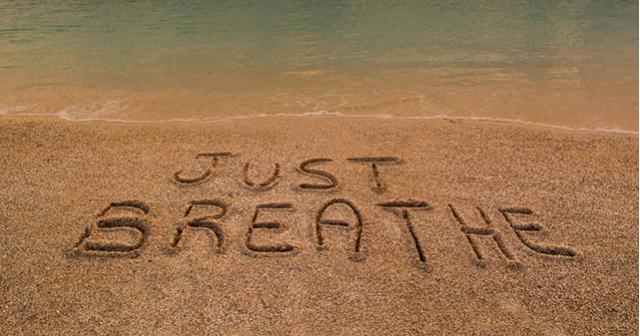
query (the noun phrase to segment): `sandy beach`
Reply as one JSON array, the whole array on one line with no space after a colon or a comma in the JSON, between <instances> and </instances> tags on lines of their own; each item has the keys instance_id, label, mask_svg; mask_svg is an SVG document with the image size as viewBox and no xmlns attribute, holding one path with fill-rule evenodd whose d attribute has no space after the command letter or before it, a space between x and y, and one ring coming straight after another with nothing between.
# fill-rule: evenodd
<instances>
[{"instance_id":1,"label":"sandy beach","mask_svg":"<svg viewBox=\"0 0 640 336\"><path fill-rule=\"evenodd\" d=\"M638 327L638 135L571 131L507 123L453 120L392 120L328 117L275 117L223 123L141 123L69 122L53 118L5 117L0 118L0 288L0 329L4 335L60 334L159 335L208 334L233 335L537 335L637 334Z\"/></svg>"}]
</instances>

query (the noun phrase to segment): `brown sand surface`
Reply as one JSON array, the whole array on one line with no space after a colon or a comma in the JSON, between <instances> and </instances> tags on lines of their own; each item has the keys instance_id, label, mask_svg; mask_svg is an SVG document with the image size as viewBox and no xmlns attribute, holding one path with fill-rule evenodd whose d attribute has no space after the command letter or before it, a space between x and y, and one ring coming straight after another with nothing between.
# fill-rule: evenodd
<instances>
[{"instance_id":1,"label":"brown sand surface","mask_svg":"<svg viewBox=\"0 0 640 336\"><path fill-rule=\"evenodd\" d=\"M95 122L65 122L53 118L0 118L0 328L3 334L91 334L366 335L459 334L476 335L539 335L636 334L638 330L638 136L556 130L503 123L437 120L423 121L336 118L269 118L218 124L130 124Z\"/></svg>"}]
</instances>

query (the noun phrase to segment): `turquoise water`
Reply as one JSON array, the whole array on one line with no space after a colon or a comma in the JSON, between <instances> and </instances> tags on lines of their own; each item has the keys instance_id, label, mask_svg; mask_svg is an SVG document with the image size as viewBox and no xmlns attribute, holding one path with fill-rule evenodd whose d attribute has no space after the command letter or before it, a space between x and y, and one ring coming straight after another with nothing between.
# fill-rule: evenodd
<instances>
[{"instance_id":1,"label":"turquoise water","mask_svg":"<svg viewBox=\"0 0 640 336\"><path fill-rule=\"evenodd\" d=\"M51 114L74 120L95 119L118 120L216 120L230 117L285 114L326 113L396 117L429 117L438 116L506 119L576 128L638 130L638 2L634 1L306 1L283 0L269 1L61 1L0 1L0 114Z\"/></svg>"}]
</instances>

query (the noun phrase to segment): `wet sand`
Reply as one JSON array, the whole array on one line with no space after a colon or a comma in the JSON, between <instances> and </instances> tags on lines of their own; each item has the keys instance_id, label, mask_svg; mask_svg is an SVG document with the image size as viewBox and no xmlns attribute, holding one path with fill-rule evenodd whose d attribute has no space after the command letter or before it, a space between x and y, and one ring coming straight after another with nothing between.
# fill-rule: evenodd
<instances>
[{"instance_id":1,"label":"wet sand","mask_svg":"<svg viewBox=\"0 0 640 336\"><path fill-rule=\"evenodd\" d=\"M348 335L491 334L532 335L635 334L638 329L638 135L567 131L507 123L436 120L388 120L327 117L272 118L213 124L172 123L150 124L63 121L51 118L4 117L0 119L0 171L0 328L3 334L111 334Z\"/></svg>"}]
</instances>

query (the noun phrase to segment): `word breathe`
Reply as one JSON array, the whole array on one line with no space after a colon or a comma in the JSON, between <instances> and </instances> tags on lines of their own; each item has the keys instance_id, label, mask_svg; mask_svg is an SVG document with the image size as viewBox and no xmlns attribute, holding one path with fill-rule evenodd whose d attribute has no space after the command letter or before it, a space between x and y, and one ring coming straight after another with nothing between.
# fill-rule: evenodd
<instances>
[{"instance_id":1,"label":"word breathe","mask_svg":"<svg viewBox=\"0 0 640 336\"><path fill-rule=\"evenodd\" d=\"M148 203L136 199L111 203L97 215L96 222L85 229L73 245L72 251L74 256L115 257L138 258L144 250L152 232L151 208ZM229 239L228 229L229 210L234 204L222 198L189 201L181 217L175 221L174 234L167 242L166 249L176 256L185 246L185 233L195 230L209 231L212 249L217 253L224 253ZM327 230L339 230L348 236L349 251L358 261L363 248L363 236L375 230L366 222L357 202L344 198L332 198L318 208L312 221L314 244L319 251L331 244ZM288 228L284 220L275 218L284 211L289 214L299 210L293 202L271 202L253 205L250 218L244 219L246 223L243 246L250 256L279 255L293 255L302 247L295 241L277 241L265 242L264 236L256 241L255 236L262 232L281 234ZM495 245L496 250L510 262L518 262L504 233L494 227L484 208L474 207L481 219L481 225L470 225L455 205L447 204L453 223L459 227L461 235L478 262L482 263L488 258L478 240L483 238ZM575 258L579 253L565 246L542 245L529 240L527 233L543 231L542 226L523 219L535 214L530 208L496 208L517 238L518 243L537 254L565 258ZM407 200L394 200L372 204L378 209L393 211L402 224L419 263L428 263L428 256L423 239L416 228L414 217L418 211L429 211L434 209L425 201ZM330 173L308 167L315 164L333 161L330 159L311 159L300 163L300 172L322 179L326 183L299 183L299 189L320 191L335 188L339 181ZM211 158L210 168L199 176L191 177L182 176L182 170L173 174L174 182L185 185L201 183L212 175L219 159L232 156L231 153L199 154L196 158ZM370 164L372 171L373 190L383 190L377 165L402 162L396 157L367 157L347 159L353 162ZM248 176L249 163L245 163L240 178L246 186L262 191L276 183L279 176L280 166L276 163L270 177L261 182L251 181ZM125 241L118 239L117 234L125 234L136 238Z\"/></svg>"}]
</instances>

